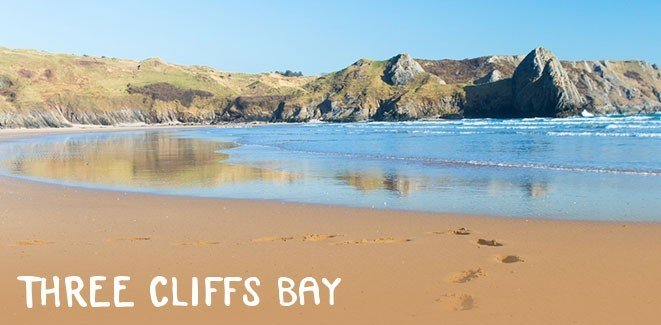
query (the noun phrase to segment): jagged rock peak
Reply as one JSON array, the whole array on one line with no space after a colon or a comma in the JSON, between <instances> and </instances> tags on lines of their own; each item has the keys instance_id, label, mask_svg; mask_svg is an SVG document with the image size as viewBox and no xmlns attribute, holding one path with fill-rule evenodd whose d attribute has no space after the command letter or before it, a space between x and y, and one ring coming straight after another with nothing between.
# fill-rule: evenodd
<instances>
[{"instance_id":1,"label":"jagged rock peak","mask_svg":"<svg viewBox=\"0 0 661 325\"><path fill-rule=\"evenodd\" d=\"M498 70L494 69L487 74L481 78L478 79L473 83L478 84L482 84L494 82L501 80L505 78L502 73Z\"/></svg>"},{"instance_id":2,"label":"jagged rock peak","mask_svg":"<svg viewBox=\"0 0 661 325\"><path fill-rule=\"evenodd\" d=\"M544 69L549 62L553 60L558 61L554 54L548 50L542 47L536 48L527 55L515 70L515 75L518 75L521 79L521 77L525 77L529 81L534 81L540 78Z\"/></svg>"},{"instance_id":3,"label":"jagged rock peak","mask_svg":"<svg viewBox=\"0 0 661 325\"><path fill-rule=\"evenodd\" d=\"M354 66L361 66L365 65L370 64L373 62L371 59L362 58L352 64Z\"/></svg>"},{"instance_id":4,"label":"jagged rock peak","mask_svg":"<svg viewBox=\"0 0 661 325\"><path fill-rule=\"evenodd\" d=\"M584 100L558 59L548 50L540 47L535 49L528 54L515 70L512 78L514 101L514 107L520 116L563 116L575 114L584 105Z\"/></svg>"},{"instance_id":5,"label":"jagged rock peak","mask_svg":"<svg viewBox=\"0 0 661 325\"><path fill-rule=\"evenodd\" d=\"M413 59L407 54L399 54L389 60L388 66L386 67L385 76L386 81L392 85L398 86L405 85L414 80L417 75L424 72L424 71L420 64Z\"/></svg>"}]
</instances>

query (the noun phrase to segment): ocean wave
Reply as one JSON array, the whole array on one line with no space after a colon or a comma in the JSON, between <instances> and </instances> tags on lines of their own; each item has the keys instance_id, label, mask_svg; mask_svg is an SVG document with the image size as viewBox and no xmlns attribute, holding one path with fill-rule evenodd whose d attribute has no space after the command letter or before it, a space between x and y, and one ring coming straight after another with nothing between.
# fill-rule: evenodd
<instances>
[{"instance_id":1,"label":"ocean wave","mask_svg":"<svg viewBox=\"0 0 661 325\"><path fill-rule=\"evenodd\" d=\"M354 159L369 160L378 160L401 161L409 163L419 163L427 166L432 165L451 167L473 167L496 168L529 169L589 173L624 174L629 175L652 176L661 176L661 170L646 170L584 166L568 166L548 164L528 163L501 162L474 160L466 160L444 159L420 157L408 157L388 155L352 153L329 151L303 150L290 149L276 145L248 145L250 146L266 148L268 147L292 153L304 154L320 156L330 156Z\"/></svg>"},{"instance_id":2,"label":"ocean wave","mask_svg":"<svg viewBox=\"0 0 661 325\"><path fill-rule=\"evenodd\" d=\"M563 131L559 132L553 131L549 131L551 132L547 132L547 135L554 136L565 136L569 137L574 136L585 136L608 137L631 137L654 138L661 138L661 133L637 133L607 132L579 132Z\"/></svg>"},{"instance_id":3,"label":"ocean wave","mask_svg":"<svg viewBox=\"0 0 661 325\"><path fill-rule=\"evenodd\" d=\"M480 134L484 134L487 132L469 131L460 131L456 130L450 131L446 131L424 130L411 130L413 131L408 131L408 133L413 134L434 135L471 135Z\"/></svg>"},{"instance_id":4,"label":"ocean wave","mask_svg":"<svg viewBox=\"0 0 661 325\"><path fill-rule=\"evenodd\" d=\"M610 124L606 126L606 129L657 129L661 129L661 123L647 124L633 124L625 123L627 124L622 123L622 124L617 123L615 124Z\"/></svg>"},{"instance_id":5,"label":"ocean wave","mask_svg":"<svg viewBox=\"0 0 661 325\"><path fill-rule=\"evenodd\" d=\"M505 163L493 162L473 161L469 161L466 163L481 166L514 168L540 169L545 170L567 171L574 172L601 173L618 174L640 175L655 176L661 176L661 171L649 171L625 169L591 167L561 166L556 165L534 164L527 164Z\"/></svg>"},{"instance_id":6,"label":"ocean wave","mask_svg":"<svg viewBox=\"0 0 661 325\"><path fill-rule=\"evenodd\" d=\"M566 127L591 129L595 128L604 127L616 128L620 125L625 125L634 128L661 128L661 120L658 115L642 115L640 116L602 116L590 118L577 117L571 118L536 118L514 119L475 119L453 120L435 120L392 122L361 122L340 124L339 128L353 128L373 130L376 129L414 129L437 128L445 129L450 128L496 128L500 129L515 128L527 128L531 129L540 128L566 128Z\"/></svg>"}]
</instances>

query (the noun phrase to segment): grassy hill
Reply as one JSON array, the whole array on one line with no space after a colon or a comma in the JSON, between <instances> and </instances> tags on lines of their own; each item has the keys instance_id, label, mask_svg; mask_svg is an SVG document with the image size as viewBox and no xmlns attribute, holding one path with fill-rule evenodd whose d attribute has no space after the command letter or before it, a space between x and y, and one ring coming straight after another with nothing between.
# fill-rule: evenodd
<instances>
[{"instance_id":1,"label":"grassy hill","mask_svg":"<svg viewBox=\"0 0 661 325\"><path fill-rule=\"evenodd\" d=\"M109 124L116 122L133 122L113 119L113 112L154 114L154 119L141 122L168 122L167 114L196 116L210 114L240 95L254 93L279 95L306 92L302 86L315 78L305 77L285 77L277 73L252 74L221 72L209 67L175 65L155 58L139 61L113 58L67 55L28 50L11 50L0 47L0 112L14 117L44 114L43 119L36 118L25 126L58 126L67 122L56 119L56 114L61 114L74 123ZM21 121L4 120L0 125L11 126Z\"/></svg>"}]
</instances>

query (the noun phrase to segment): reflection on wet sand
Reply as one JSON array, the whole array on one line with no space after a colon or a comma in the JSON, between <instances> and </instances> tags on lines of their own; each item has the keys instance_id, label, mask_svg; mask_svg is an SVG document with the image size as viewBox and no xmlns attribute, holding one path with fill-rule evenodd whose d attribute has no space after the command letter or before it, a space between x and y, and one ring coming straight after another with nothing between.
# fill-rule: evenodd
<instances>
[{"instance_id":1,"label":"reflection on wet sand","mask_svg":"<svg viewBox=\"0 0 661 325\"><path fill-rule=\"evenodd\" d=\"M526 179L516 183L501 181L503 180L489 180L489 183L488 187L490 192L494 196L502 195L504 191L512 192L518 190L525 195L525 197L533 199L540 199L546 197L551 189L550 185L546 181L539 179Z\"/></svg>"},{"instance_id":2,"label":"reflection on wet sand","mask_svg":"<svg viewBox=\"0 0 661 325\"><path fill-rule=\"evenodd\" d=\"M527 198L544 198L552 191L552 187L549 182L543 179L538 179L534 178L522 180L519 182L504 181L500 179L485 177L474 179L465 179L449 176L441 176L433 179L429 186L434 188L437 191L441 191L459 188L463 188L469 191L474 192L480 191L486 193L490 196L497 197L502 197L503 193L522 192Z\"/></svg>"},{"instance_id":3,"label":"reflection on wet sand","mask_svg":"<svg viewBox=\"0 0 661 325\"><path fill-rule=\"evenodd\" d=\"M104 185L116 185L132 187L179 188L213 187L225 184L257 180L276 182L291 182L298 177L290 172L270 170L251 166L230 164L223 162L229 155L218 151L236 147L231 143L172 137L166 132L150 132L141 134L78 137L56 142L19 144L10 149L14 158L6 162L9 170L15 174L63 181Z\"/></svg>"},{"instance_id":4,"label":"reflection on wet sand","mask_svg":"<svg viewBox=\"0 0 661 325\"><path fill-rule=\"evenodd\" d=\"M408 196L416 191L426 189L433 189L436 191L443 191L454 188L465 188L472 191L483 190L487 192L492 196L501 196L503 192L510 192L518 190L522 191L527 197L534 198L542 198L548 195L550 188L548 183L542 180L534 179L528 179L517 183L507 182L492 178L472 179L468 180L450 176L443 176L431 178L423 177L416 178L397 174L394 172L385 173L380 170L371 170L367 171L345 171L335 176L335 178L361 192L366 193L379 190L383 190L394 193L400 196Z\"/></svg>"},{"instance_id":5,"label":"reflection on wet sand","mask_svg":"<svg viewBox=\"0 0 661 325\"><path fill-rule=\"evenodd\" d=\"M358 190L365 193L377 190L384 190L395 193L401 196L407 196L417 190L424 188L422 182L416 181L406 176L389 173L385 173L378 171L362 172L348 171L337 176L335 178Z\"/></svg>"},{"instance_id":6,"label":"reflection on wet sand","mask_svg":"<svg viewBox=\"0 0 661 325\"><path fill-rule=\"evenodd\" d=\"M494 197L502 197L503 193L521 192L528 198L543 198L547 196L552 189L549 183L542 179L528 179L517 182L506 181L499 179L485 177L480 179L465 180L457 178L445 177L447 178L443 178L443 188L451 188L462 187L479 191L480 190L484 191Z\"/></svg>"},{"instance_id":7,"label":"reflection on wet sand","mask_svg":"<svg viewBox=\"0 0 661 325\"><path fill-rule=\"evenodd\" d=\"M527 195L532 198L540 198L545 197L547 196L550 189L548 183L543 182L539 181L535 182L531 181L524 184L523 187L524 188Z\"/></svg>"}]
</instances>

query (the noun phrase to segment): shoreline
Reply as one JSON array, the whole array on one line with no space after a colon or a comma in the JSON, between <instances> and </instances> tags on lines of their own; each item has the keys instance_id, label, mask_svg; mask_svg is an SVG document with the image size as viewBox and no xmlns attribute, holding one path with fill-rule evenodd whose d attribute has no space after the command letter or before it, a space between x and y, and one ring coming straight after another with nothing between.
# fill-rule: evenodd
<instances>
[{"instance_id":1,"label":"shoreline","mask_svg":"<svg viewBox=\"0 0 661 325\"><path fill-rule=\"evenodd\" d=\"M175 125L163 124L159 125L151 124L152 125L129 126L109 125L111 126L89 125L79 125L61 128L55 128L51 127L47 128L0 128L0 142L4 142L10 139L29 137L33 137L42 135L59 134L74 134L88 132L111 132L126 131L149 130L171 129L192 128L223 127L221 125L195 124Z\"/></svg>"}]
</instances>

